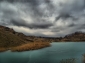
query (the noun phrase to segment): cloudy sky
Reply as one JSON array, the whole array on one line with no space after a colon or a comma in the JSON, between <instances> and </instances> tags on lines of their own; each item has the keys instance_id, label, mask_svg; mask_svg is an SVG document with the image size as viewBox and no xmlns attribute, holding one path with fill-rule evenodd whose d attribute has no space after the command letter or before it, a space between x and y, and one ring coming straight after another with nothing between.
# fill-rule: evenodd
<instances>
[{"instance_id":1,"label":"cloudy sky","mask_svg":"<svg viewBox=\"0 0 85 63\"><path fill-rule=\"evenodd\" d=\"M69 34L77 31L81 31L85 32L85 0L0 0L0 25L6 26L14 29L15 31L24 33L24 34L28 35L43 36L47 37L51 37L66 36L64 35Z\"/></svg>"}]
</instances>

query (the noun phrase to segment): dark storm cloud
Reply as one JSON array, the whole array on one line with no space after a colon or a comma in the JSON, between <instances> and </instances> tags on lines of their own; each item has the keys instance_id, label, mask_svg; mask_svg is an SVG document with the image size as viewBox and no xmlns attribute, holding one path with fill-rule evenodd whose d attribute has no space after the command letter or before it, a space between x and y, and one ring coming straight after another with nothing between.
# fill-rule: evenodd
<instances>
[{"instance_id":1,"label":"dark storm cloud","mask_svg":"<svg viewBox=\"0 0 85 63\"><path fill-rule=\"evenodd\" d=\"M45 18L45 16L44 13L40 11L38 7L40 4L38 3L38 0L33 1L33 0L28 0L26 1L26 0L21 0L21 1L19 0L19 1L17 0L19 4L19 6L21 4L22 7L22 4L26 6L23 6L27 8L20 7L20 9L17 9L17 7L14 6L16 4L16 0L13 0L14 3L13 4L9 3L10 2L10 0L6 0L7 1L7 3L5 2L4 3L2 2L4 4L3 7L1 7L2 8L2 12L4 13L3 18L2 20L5 21L6 18L9 19L10 22L10 24L13 24L17 26L24 26L24 27L28 27L28 28L48 28L54 24L48 21L44 21L44 19L41 19L41 17L44 15ZM20 19L20 15L19 14L20 14L19 12L21 12L24 13L27 16L27 14L30 15L32 17L32 19L35 19L34 21L36 22L30 24L26 22L25 20L23 20L22 18ZM5 5L7 5L8 4L9 5L7 9L4 9L3 7L5 7ZM50 1L45 1L46 3L50 3ZM14 8L10 8L11 7L14 6ZM26 2L27 4L25 5L25 3L24 2ZM16 15L19 15L16 17ZM22 2L22 3L20 3L20 2ZM42 11L44 11L44 9ZM5 24L5 22L3 22ZM20 10L20 11L17 10ZM23 1L25 1L23 2ZM29 5L27 6L27 5ZM28 7L29 6L29 8ZM29 14L29 13L31 13ZM33 14L33 13L35 13ZM20 1L20 2L19 1ZM50 8L50 7L49 7ZM49 9L50 10L50 9ZM18 11L18 12L17 12ZM5 18L5 19L4 18ZM8 25L9 25L9 24Z\"/></svg>"},{"instance_id":2,"label":"dark storm cloud","mask_svg":"<svg viewBox=\"0 0 85 63\"><path fill-rule=\"evenodd\" d=\"M63 14L59 15L57 18L56 16L56 21L60 19L60 18L65 19L70 18L74 18L68 14Z\"/></svg>"},{"instance_id":3,"label":"dark storm cloud","mask_svg":"<svg viewBox=\"0 0 85 63\"><path fill-rule=\"evenodd\" d=\"M0 0L1 1L13 2L29 2L33 4L36 4L36 0L32 1L34 0Z\"/></svg>"},{"instance_id":4,"label":"dark storm cloud","mask_svg":"<svg viewBox=\"0 0 85 63\"><path fill-rule=\"evenodd\" d=\"M13 20L13 19L9 22L13 23L13 25L26 27L33 29L34 27L34 29L41 28L39 29L43 28L42 29L48 28L52 26L53 26L53 24L48 22L43 23L45 22L38 23L40 22L36 23L30 23L30 24L26 22L23 20L17 19L19 20Z\"/></svg>"},{"instance_id":5,"label":"dark storm cloud","mask_svg":"<svg viewBox=\"0 0 85 63\"><path fill-rule=\"evenodd\" d=\"M71 0L67 1L69 2L65 2L67 3L63 5L62 3L63 7L61 11L59 11L59 15L60 16L56 17L55 21L59 20L60 18L66 20L64 19L73 18L71 19L76 20L78 19L74 16L73 16L76 12L79 13L85 9L85 0L78 1L80 0L73 0L75 1L72 0L72 3ZM71 3L70 4L70 2L71 2ZM76 14L76 16L77 16L77 15Z\"/></svg>"},{"instance_id":6,"label":"dark storm cloud","mask_svg":"<svg viewBox=\"0 0 85 63\"><path fill-rule=\"evenodd\" d=\"M41 24L43 23L36 24L34 23L29 25L32 26L29 28L37 28L35 29L40 28L45 29L50 27L54 25L50 23L45 23Z\"/></svg>"},{"instance_id":7,"label":"dark storm cloud","mask_svg":"<svg viewBox=\"0 0 85 63\"><path fill-rule=\"evenodd\" d=\"M73 23L69 25L68 26L68 27L72 27L77 26Z\"/></svg>"},{"instance_id":8,"label":"dark storm cloud","mask_svg":"<svg viewBox=\"0 0 85 63\"><path fill-rule=\"evenodd\" d=\"M85 27L84 28L85 22L85 0L0 0L0 25L6 25L4 26L14 27L14 29L17 29L16 32L18 29L22 30L20 29L26 30L26 32L28 28L29 33L28 31L29 36L31 32L31 35L36 35L40 36L38 35L47 36L62 36L66 34L70 34L69 33L84 29ZM18 28L18 27L24 27L22 28ZM22 32L24 33L23 30ZM38 33L39 32L41 33Z\"/></svg>"}]
</instances>

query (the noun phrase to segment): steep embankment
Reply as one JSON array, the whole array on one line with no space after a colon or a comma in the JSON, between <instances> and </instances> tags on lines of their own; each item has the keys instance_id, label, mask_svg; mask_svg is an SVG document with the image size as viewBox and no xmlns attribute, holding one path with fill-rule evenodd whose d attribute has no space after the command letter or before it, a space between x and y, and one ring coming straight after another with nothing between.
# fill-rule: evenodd
<instances>
[{"instance_id":1,"label":"steep embankment","mask_svg":"<svg viewBox=\"0 0 85 63\"><path fill-rule=\"evenodd\" d=\"M9 47L18 46L22 44L26 43L26 41L22 39L17 35L13 34L16 33L14 30L6 27L0 26L0 47Z\"/></svg>"}]
</instances>

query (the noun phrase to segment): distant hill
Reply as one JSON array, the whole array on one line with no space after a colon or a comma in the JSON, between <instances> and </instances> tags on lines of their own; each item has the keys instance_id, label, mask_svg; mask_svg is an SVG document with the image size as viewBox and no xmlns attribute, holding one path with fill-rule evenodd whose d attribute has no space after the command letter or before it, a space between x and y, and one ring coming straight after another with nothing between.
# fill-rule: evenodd
<instances>
[{"instance_id":1,"label":"distant hill","mask_svg":"<svg viewBox=\"0 0 85 63\"><path fill-rule=\"evenodd\" d=\"M7 27L1 26L0 27L0 51L5 51L11 49L11 51L22 51L31 50L40 49L41 48L50 46L50 42L85 42L85 33L81 32L77 32L70 34L69 34L64 37L54 37L56 38L52 37L43 37L31 36L27 36L22 33L16 32L12 29Z\"/></svg>"},{"instance_id":2,"label":"distant hill","mask_svg":"<svg viewBox=\"0 0 85 63\"><path fill-rule=\"evenodd\" d=\"M85 41L85 33L81 32L77 32L70 34L69 34L64 37L54 37L56 38L52 37L43 37L31 36L27 36L22 33L16 32L12 29L7 27L1 26L0 27L0 44L1 46L0 47L3 46L7 47L12 46L16 46L30 42L61 42L74 41L74 42Z\"/></svg>"},{"instance_id":3,"label":"distant hill","mask_svg":"<svg viewBox=\"0 0 85 63\"><path fill-rule=\"evenodd\" d=\"M79 32L77 32L70 34L67 35L63 37L36 37L30 36L26 37L29 38L34 41L41 41L46 42L44 41L49 42L85 42L85 33L83 32L77 31Z\"/></svg>"},{"instance_id":4,"label":"distant hill","mask_svg":"<svg viewBox=\"0 0 85 63\"><path fill-rule=\"evenodd\" d=\"M60 40L62 41L69 41L80 42L85 41L85 33L83 32L77 32L67 35Z\"/></svg>"},{"instance_id":5,"label":"distant hill","mask_svg":"<svg viewBox=\"0 0 85 63\"><path fill-rule=\"evenodd\" d=\"M85 42L85 33L83 32L77 31L79 32L77 32L70 34L67 35L63 37L34 37L34 39L28 36L28 38L32 39L34 41L41 41L46 42L44 41L49 42Z\"/></svg>"}]
</instances>

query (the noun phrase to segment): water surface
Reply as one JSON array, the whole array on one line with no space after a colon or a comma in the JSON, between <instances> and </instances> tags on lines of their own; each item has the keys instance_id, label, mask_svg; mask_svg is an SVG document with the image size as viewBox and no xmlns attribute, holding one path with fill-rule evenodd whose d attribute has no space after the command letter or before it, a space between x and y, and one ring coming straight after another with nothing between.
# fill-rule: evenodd
<instances>
[{"instance_id":1,"label":"water surface","mask_svg":"<svg viewBox=\"0 0 85 63\"><path fill-rule=\"evenodd\" d=\"M18 52L13 52L9 51L3 52L0 53L0 63L58 63L63 59L77 58L76 59L77 63L82 63L82 54L84 54L85 52L85 43L83 42L64 42L58 43L54 42L50 44L53 46L45 48L37 50L30 51Z\"/></svg>"}]
</instances>

